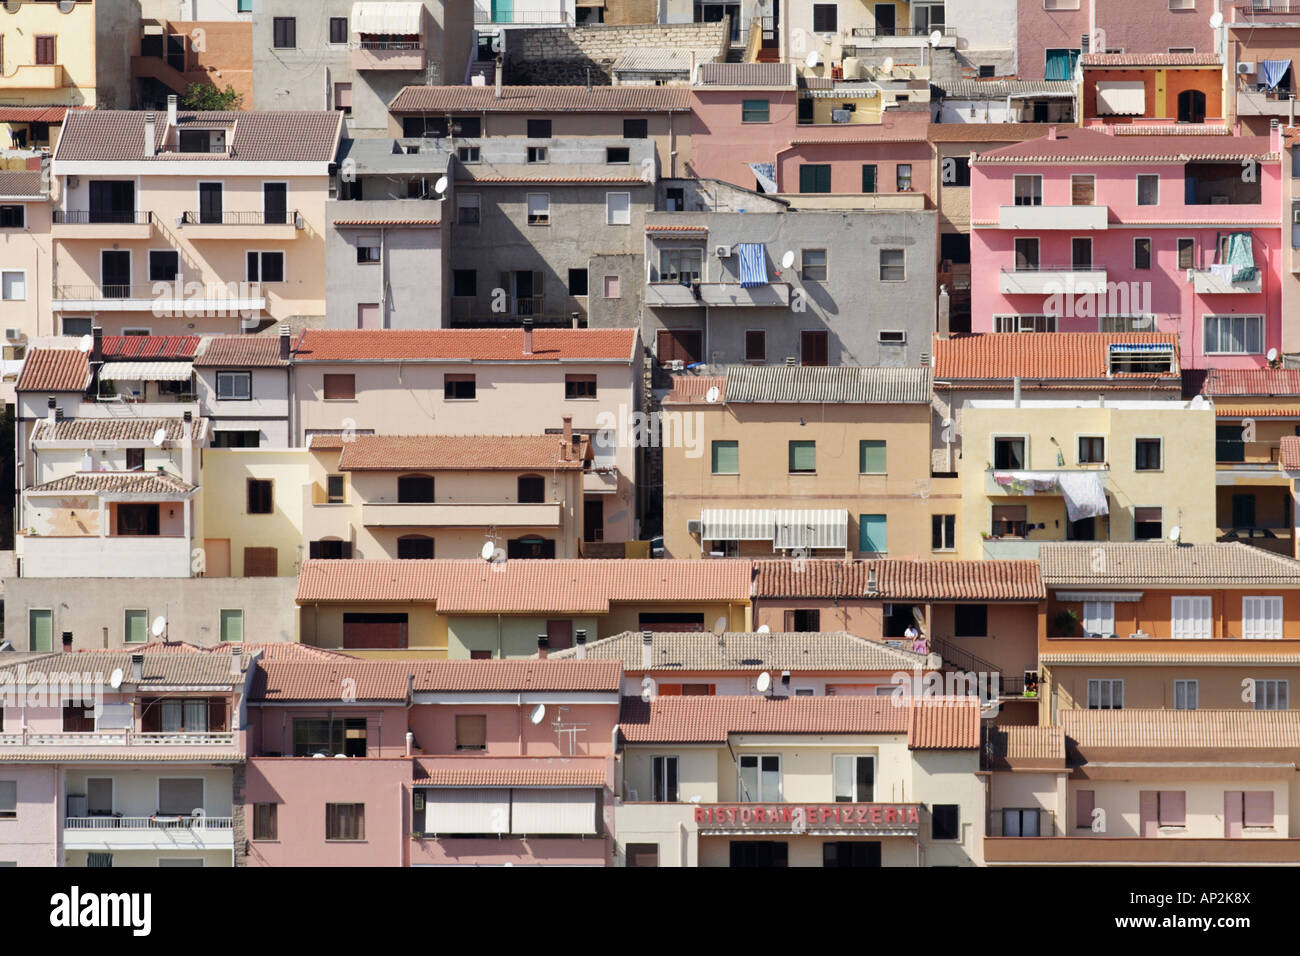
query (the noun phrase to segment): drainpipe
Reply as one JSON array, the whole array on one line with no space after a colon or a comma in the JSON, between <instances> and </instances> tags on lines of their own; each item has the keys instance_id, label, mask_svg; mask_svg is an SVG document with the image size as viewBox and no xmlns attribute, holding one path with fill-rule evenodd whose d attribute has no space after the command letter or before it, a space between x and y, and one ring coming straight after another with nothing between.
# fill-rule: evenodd
<instances>
[{"instance_id":1,"label":"drainpipe","mask_svg":"<svg viewBox=\"0 0 1300 956\"><path fill-rule=\"evenodd\" d=\"M1013 377L1013 407L1017 408L1021 408L1021 379L1019 375Z\"/></svg>"}]
</instances>

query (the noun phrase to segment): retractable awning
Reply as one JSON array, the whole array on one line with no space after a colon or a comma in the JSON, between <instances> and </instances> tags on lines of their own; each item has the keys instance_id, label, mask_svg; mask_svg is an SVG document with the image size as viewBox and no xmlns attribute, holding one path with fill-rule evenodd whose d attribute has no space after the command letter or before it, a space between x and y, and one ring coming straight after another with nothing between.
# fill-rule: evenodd
<instances>
[{"instance_id":1,"label":"retractable awning","mask_svg":"<svg viewBox=\"0 0 1300 956\"><path fill-rule=\"evenodd\" d=\"M1143 115L1145 111L1145 82L1140 81L1103 81L1097 83L1097 112L1102 115Z\"/></svg>"},{"instance_id":2,"label":"retractable awning","mask_svg":"<svg viewBox=\"0 0 1300 956\"><path fill-rule=\"evenodd\" d=\"M843 509L823 509L819 510L779 510L774 513L775 523L774 548L780 549L803 548L818 548L847 549L848 533L848 511Z\"/></svg>"},{"instance_id":3,"label":"retractable awning","mask_svg":"<svg viewBox=\"0 0 1300 956\"><path fill-rule=\"evenodd\" d=\"M700 536L702 541L733 541L750 540L773 541L775 533L774 512L767 509L702 509L701 514L701 531Z\"/></svg>"},{"instance_id":4,"label":"retractable awning","mask_svg":"<svg viewBox=\"0 0 1300 956\"><path fill-rule=\"evenodd\" d=\"M1135 603L1141 601L1144 591L1055 591L1055 600L1069 602L1100 602L1123 603Z\"/></svg>"},{"instance_id":5,"label":"retractable awning","mask_svg":"<svg viewBox=\"0 0 1300 956\"><path fill-rule=\"evenodd\" d=\"M120 381L189 381L192 374L192 364L188 362L105 362L100 373L101 380Z\"/></svg>"},{"instance_id":6,"label":"retractable awning","mask_svg":"<svg viewBox=\"0 0 1300 956\"><path fill-rule=\"evenodd\" d=\"M355 34L392 35L416 35L421 33L423 4L414 2L354 2L351 12L350 31Z\"/></svg>"}]
</instances>

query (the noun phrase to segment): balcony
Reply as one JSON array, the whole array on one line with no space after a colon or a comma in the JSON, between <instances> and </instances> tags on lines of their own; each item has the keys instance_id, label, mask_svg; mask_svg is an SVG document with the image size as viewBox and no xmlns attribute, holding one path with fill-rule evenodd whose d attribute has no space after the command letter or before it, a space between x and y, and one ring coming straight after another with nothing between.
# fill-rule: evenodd
<instances>
[{"instance_id":1,"label":"balcony","mask_svg":"<svg viewBox=\"0 0 1300 956\"><path fill-rule=\"evenodd\" d=\"M104 815L78 817L66 816L63 822L63 842L65 850L86 850L90 851L143 849L230 850L234 847L233 821L231 817L199 816L131 816Z\"/></svg>"},{"instance_id":2,"label":"balcony","mask_svg":"<svg viewBox=\"0 0 1300 956\"><path fill-rule=\"evenodd\" d=\"M543 10L526 10L514 9L512 4L509 9L494 9L497 5L490 0L481 0L474 7L474 24L479 25L555 26L574 26L573 22L560 3L555 3L555 9Z\"/></svg>"},{"instance_id":3,"label":"balcony","mask_svg":"<svg viewBox=\"0 0 1300 956\"><path fill-rule=\"evenodd\" d=\"M304 227L302 216L297 210L269 214L262 211L226 211L218 215L189 211L183 213L178 223L187 238L221 240L253 240L278 241L294 239Z\"/></svg>"},{"instance_id":4,"label":"balcony","mask_svg":"<svg viewBox=\"0 0 1300 956\"><path fill-rule=\"evenodd\" d=\"M30 748L49 747L69 749L107 747L209 747L224 748L236 746L236 734L232 732L198 732L146 733L124 730L108 732L33 733L28 731L16 733L0 734L0 747L21 747Z\"/></svg>"},{"instance_id":5,"label":"balcony","mask_svg":"<svg viewBox=\"0 0 1300 956\"><path fill-rule=\"evenodd\" d=\"M1113 864L1118 863L1199 865L1216 864L1259 865L1300 863L1300 839L1281 838L1219 839L1189 838L1025 837L989 837L984 838L984 857L986 864L1022 864L1035 865L1058 864Z\"/></svg>"},{"instance_id":6,"label":"balcony","mask_svg":"<svg viewBox=\"0 0 1300 956\"><path fill-rule=\"evenodd\" d=\"M66 85L64 69L61 64L28 64L17 66L13 73L6 76L0 76L0 92L27 90L58 90Z\"/></svg>"},{"instance_id":7,"label":"balcony","mask_svg":"<svg viewBox=\"0 0 1300 956\"><path fill-rule=\"evenodd\" d=\"M62 210L55 209L52 215L51 234L54 238L111 240L126 239L147 239L151 237L153 221L152 212L144 211Z\"/></svg>"},{"instance_id":8,"label":"balcony","mask_svg":"<svg viewBox=\"0 0 1300 956\"><path fill-rule=\"evenodd\" d=\"M1259 91L1237 90L1237 111L1239 116L1253 116L1288 117L1292 108L1292 95L1287 91Z\"/></svg>"},{"instance_id":9,"label":"balcony","mask_svg":"<svg viewBox=\"0 0 1300 956\"><path fill-rule=\"evenodd\" d=\"M25 534L20 536L20 552L23 577L76 577L96 578L129 577L185 578L191 575L191 539L185 536L87 536L67 537Z\"/></svg>"},{"instance_id":10,"label":"balcony","mask_svg":"<svg viewBox=\"0 0 1300 956\"><path fill-rule=\"evenodd\" d=\"M1022 538L1001 538L989 537L982 540L983 558L993 560L1038 560L1040 546L1046 543L1060 543L1047 540L1030 540Z\"/></svg>"},{"instance_id":11,"label":"balcony","mask_svg":"<svg viewBox=\"0 0 1300 956\"><path fill-rule=\"evenodd\" d=\"M957 35L954 27L914 26L901 25L882 29L878 27L858 27L853 29L850 44L872 48L889 47L921 49L931 46L931 33L939 32L941 37L935 47L955 49L957 44Z\"/></svg>"},{"instance_id":12,"label":"balcony","mask_svg":"<svg viewBox=\"0 0 1300 956\"><path fill-rule=\"evenodd\" d=\"M467 527L471 528L491 526L557 528L561 522L560 504L556 502L530 504L510 503L363 503L362 522L367 527Z\"/></svg>"},{"instance_id":13,"label":"balcony","mask_svg":"<svg viewBox=\"0 0 1300 956\"><path fill-rule=\"evenodd\" d=\"M986 481L985 494L991 497L1030 495L1042 495L1061 496L1060 477L1082 475L1094 475L1104 488L1109 471L1104 465L1088 466L1084 465L1076 468L1059 469L1027 469L991 468L986 470ZM1033 476L1028 480L1012 476Z\"/></svg>"},{"instance_id":14,"label":"balcony","mask_svg":"<svg viewBox=\"0 0 1300 956\"><path fill-rule=\"evenodd\" d=\"M1068 265L1051 265L1028 269L1002 269L999 278L999 293L1006 295L1031 294L1036 295L1081 295L1105 292L1108 272L1104 269L1072 267Z\"/></svg>"},{"instance_id":15,"label":"balcony","mask_svg":"<svg viewBox=\"0 0 1300 956\"><path fill-rule=\"evenodd\" d=\"M645 305L649 307L667 307L672 308L699 307L703 304L700 299L698 285L693 286L677 282L668 281L666 282L648 282L646 288Z\"/></svg>"},{"instance_id":16,"label":"balcony","mask_svg":"<svg viewBox=\"0 0 1300 956\"><path fill-rule=\"evenodd\" d=\"M56 286L52 305L54 311L84 310L89 309L99 312L149 312L158 317L209 316L254 317L266 310L266 299L257 283L204 284L160 281L146 285L106 285Z\"/></svg>"},{"instance_id":17,"label":"balcony","mask_svg":"<svg viewBox=\"0 0 1300 956\"><path fill-rule=\"evenodd\" d=\"M1109 207L1104 205L1014 205L999 207L999 228L1004 229L1043 231L1051 230L1105 230L1108 226Z\"/></svg>"},{"instance_id":18,"label":"balcony","mask_svg":"<svg viewBox=\"0 0 1300 956\"><path fill-rule=\"evenodd\" d=\"M352 42L351 47L351 64L354 70L424 70L426 63L426 43L422 40L394 39L368 39Z\"/></svg>"},{"instance_id":19,"label":"balcony","mask_svg":"<svg viewBox=\"0 0 1300 956\"><path fill-rule=\"evenodd\" d=\"M1259 294L1262 290L1262 271L1257 269L1255 276L1251 279L1233 283L1227 270L1212 270L1188 270L1192 278L1194 292L1199 295L1214 294Z\"/></svg>"},{"instance_id":20,"label":"balcony","mask_svg":"<svg viewBox=\"0 0 1300 956\"><path fill-rule=\"evenodd\" d=\"M790 284L782 282L777 282L746 288L737 283L703 282L699 286L701 304L718 307L755 307L788 308L790 304Z\"/></svg>"},{"instance_id":21,"label":"balcony","mask_svg":"<svg viewBox=\"0 0 1300 956\"><path fill-rule=\"evenodd\" d=\"M584 473L583 478L583 490L585 494L612 494L617 491L619 480L619 474L616 468L611 467L604 471L591 470Z\"/></svg>"}]
</instances>

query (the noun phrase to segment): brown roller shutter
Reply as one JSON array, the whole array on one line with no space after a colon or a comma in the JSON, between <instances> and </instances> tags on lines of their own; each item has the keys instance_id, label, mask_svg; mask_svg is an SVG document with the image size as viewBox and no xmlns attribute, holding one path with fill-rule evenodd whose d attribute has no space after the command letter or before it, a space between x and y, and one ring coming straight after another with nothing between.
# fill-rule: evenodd
<instances>
[{"instance_id":1,"label":"brown roller shutter","mask_svg":"<svg viewBox=\"0 0 1300 956\"><path fill-rule=\"evenodd\" d=\"M272 547L245 547L244 552L244 576L248 577L277 576L278 570L278 560L277 549Z\"/></svg>"}]
</instances>

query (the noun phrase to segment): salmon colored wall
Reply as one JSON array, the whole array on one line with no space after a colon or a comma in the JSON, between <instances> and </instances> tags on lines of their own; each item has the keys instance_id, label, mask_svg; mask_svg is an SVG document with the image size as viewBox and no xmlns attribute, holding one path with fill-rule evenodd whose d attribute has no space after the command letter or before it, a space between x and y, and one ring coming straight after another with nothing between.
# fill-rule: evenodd
<instances>
[{"instance_id":1,"label":"salmon colored wall","mask_svg":"<svg viewBox=\"0 0 1300 956\"><path fill-rule=\"evenodd\" d=\"M487 719L487 755L569 756L566 733L562 750L554 722L585 724L576 734L574 756L612 756L612 732L618 718L617 709L611 704L548 704L542 722L534 726L528 718L533 705L491 704L472 704L420 705L411 709L411 728L419 748L425 754L456 754L455 717L459 715L485 715ZM484 752L459 751L461 755L471 759ZM560 706L569 708L561 713Z\"/></svg>"},{"instance_id":2,"label":"salmon colored wall","mask_svg":"<svg viewBox=\"0 0 1300 956\"><path fill-rule=\"evenodd\" d=\"M1137 603L1115 603L1115 631L1122 639L1137 631L1139 626L1154 639L1171 639L1171 611L1173 596L1212 596L1213 634L1216 639L1240 639L1242 631L1242 597L1247 596L1283 596L1283 636L1289 640L1300 639L1300 591L1280 591L1276 588L1262 587L1231 590L1208 588L1146 591ZM1064 608L1072 609L1082 619L1082 602L1060 602L1053 592L1049 599L1047 614L1048 638L1040 649L1044 652L1056 651L1051 645L1057 634L1054 622L1057 613ZM1266 653L1280 650L1275 641L1250 642L1259 650ZM1076 631L1074 637L1081 638L1081 631Z\"/></svg>"}]
</instances>

